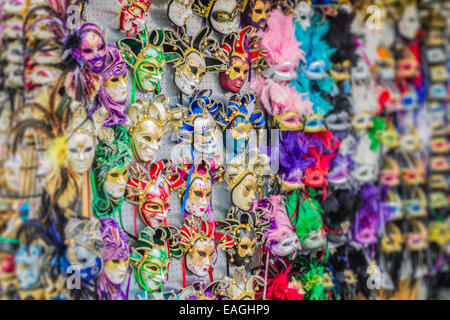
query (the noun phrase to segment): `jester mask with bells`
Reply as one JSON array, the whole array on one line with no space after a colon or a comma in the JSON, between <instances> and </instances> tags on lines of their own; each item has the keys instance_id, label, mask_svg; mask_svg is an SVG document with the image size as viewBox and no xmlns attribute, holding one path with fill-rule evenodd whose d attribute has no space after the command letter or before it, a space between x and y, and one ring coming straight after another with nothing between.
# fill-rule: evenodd
<instances>
[{"instance_id":1,"label":"jester mask with bells","mask_svg":"<svg viewBox=\"0 0 450 320\"><path fill-rule=\"evenodd\" d=\"M103 266L102 256L104 249L104 243L101 232L101 226L100 221L96 218L91 218L88 220L83 220L76 218L71 218L68 222L65 228L65 236L67 244L66 253L66 257L70 264L79 266L81 279L87 282L94 279L102 272Z\"/></svg>"},{"instance_id":2,"label":"jester mask with bells","mask_svg":"<svg viewBox=\"0 0 450 320\"><path fill-rule=\"evenodd\" d=\"M147 292L160 291L168 271L168 267L171 262L172 258L180 259L183 253L179 246L176 233L172 232L168 227L162 227L154 228L146 227L139 233L139 237L135 247L132 250L130 257L130 262L134 268L134 273L135 279L141 288Z\"/></svg>"},{"instance_id":3,"label":"jester mask with bells","mask_svg":"<svg viewBox=\"0 0 450 320\"><path fill-rule=\"evenodd\" d=\"M215 232L215 226L213 222L210 222L190 216L191 217L186 218L184 224L180 230L179 243L185 255L185 263L188 270L199 277L203 277L210 273L210 277L212 277L212 268L217 256L217 248L225 250L232 247L232 243L225 238L216 239Z\"/></svg>"},{"instance_id":4,"label":"jester mask with bells","mask_svg":"<svg viewBox=\"0 0 450 320\"><path fill-rule=\"evenodd\" d=\"M121 126L116 126L106 131L110 134L106 134L97 147L95 160L93 165L94 183L94 200L93 207L95 214L98 218L110 217L113 216L116 210L120 209L125 191L126 186L128 179L128 167L132 158L132 151L129 145L129 137L125 128Z\"/></svg>"},{"instance_id":5,"label":"jester mask with bells","mask_svg":"<svg viewBox=\"0 0 450 320\"><path fill-rule=\"evenodd\" d=\"M204 17L209 21L213 29L221 34L227 35L237 30L240 22L240 14L243 10L242 5L242 0L194 0L192 8L194 14Z\"/></svg>"},{"instance_id":6,"label":"jester mask with bells","mask_svg":"<svg viewBox=\"0 0 450 320\"><path fill-rule=\"evenodd\" d=\"M174 188L178 188L182 183L181 176L177 173L171 172L172 166L172 162L168 160L153 162L148 170L138 163L135 167L130 167L130 177L127 183L125 194L126 201L138 205L138 209L141 217L145 225L155 228L165 224L167 216L170 210L170 193Z\"/></svg>"},{"instance_id":7,"label":"jester mask with bells","mask_svg":"<svg viewBox=\"0 0 450 320\"><path fill-rule=\"evenodd\" d=\"M252 112L248 111L256 99L254 94L246 94L242 96L235 95L231 97L226 106L217 119L224 131L224 138L226 145L226 151L235 155L243 152L247 149L249 141L255 129L260 128L265 124L265 119L262 111L257 110Z\"/></svg>"},{"instance_id":8,"label":"jester mask with bells","mask_svg":"<svg viewBox=\"0 0 450 320\"><path fill-rule=\"evenodd\" d=\"M167 15L169 19L172 23L178 27L186 26L187 22L192 15L193 14L192 9L193 0L170 0L167 9Z\"/></svg>"},{"instance_id":9,"label":"jester mask with bells","mask_svg":"<svg viewBox=\"0 0 450 320\"><path fill-rule=\"evenodd\" d=\"M154 160L156 154L161 146L161 140L164 134L178 128L182 124L177 122L184 117L184 109L177 106L170 106L170 98L164 94L160 94L152 100L139 100L135 103L127 108L127 113L129 121L124 126L128 128L128 131L131 137L131 144L135 158L139 163L148 163Z\"/></svg>"},{"instance_id":10,"label":"jester mask with bells","mask_svg":"<svg viewBox=\"0 0 450 320\"><path fill-rule=\"evenodd\" d=\"M226 295L225 289L230 285L222 280L221 280L208 283L204 280L200 280L195 282L190 286L183 289L179 296L179 300L227 300L231 299Z\"/></svg>"},{"instance_id":11,"label":"jester mask with bells","mask_svg":"<svg viewBox=\"0 0 450 320\"><path fill-rule=\"evenodd\" d=\"M251 262L254 255L257 249L262 243L263 236L266 228L269 226L270 222L266 220L265 212L261 210L257 210L254 212L245 212L236 207L232 207L229 211L225 220L216 220L216 224L218 227L217 234L217 238L228 243L227 246L227 251L230 262L237 266L248 266ZM232 248L228 248L232 242Z\"/></svg>"},{"instance_id":12,"label":"jester mask with bells","mask_svg":"<svg viewBox=\"0 0 450 320\"><path fill-rule=\"evenodd\" d=\"M219 43L210 37L212 32L208 27L204 27L197 32L192 39L189 39L184 28L180 29L180 33L169 30L165 30L164 45L164 52L169 56L175 70L174 77L174 83L181 92L186 95L192 95L195 91L199 89L203 79L206 73L213 73L223 71L227 69L226 61L212 54L218 49Z\"/></svg>"},{"instance_id":13,"label":"jester mask with bells","mask_svg":"<svg viewBox=\"0 0 450 320\"><path fill-rule=\"evenodd\" d=\"M188 109L187 114L182 126L178 132L178 136L180 143L180 148L188 149L187 147L191 148L203 158L210 158L217 157L222 146L218 140L219 132L219 128L215 119L219 111L223 108L223 104L220 102L216 102L210 98L212 92L210 89L209 93L197 99L192 101ZM194 159L188 159L191 157L189 149L188 154L183 154L181 161L183 163L192 163ZM198 160L198 158L194 153L194 158Z\"/></svg>"},{"instance_id":14,"label":"jester mask with bells","mask_svg":"<svg viewBox=\"0 0 450 320\"><path fill-rule=\"evenodd\" d=\"M222 176L225 168L221 166L217 166L214 159L203 159L198 163L192 164L185 164L177 168L177 171L180 175L183 181L183 184L180 188L179 198L184 195L183 201L184 205L185 215L190 214L196 217L201 218L206 214L211 203L213 185L222 181Z\"/></svg>"},{"instance_id":15,"label":"jester mask with bells","mask_svg":"<svg viewBox=\"0 0 450 320\"><path fill-rule=\"evenodd\" d=\"M263 184L265 176L269 174L270 170L270 160L268 156L264 154L259 154L257 151L251 150L234 157L227 165L227 169L224 176L224 180L226 181L231 192L230 197L233 205L244 211L249 211L252 204L256 198L259 187Z\"/></svg>"},{"instance_id":16,"label":"jester mask with bells","mask_svg":"<svg viewBox=\"0 0 450 320\"><path fill-rule=\"evenodd\" d=\"M226 295L230 297L231 300L255 300L255 296L262 286L266 285L266 281L261 277L257 275L251 275L247 277L246 267L242 266L234 269L233 278L226 276L221 280L225 282L229 285L225 290Z\"/></svg>"},{"instance_id":17,"label":"jester mask with bells","mask_svg":"<svg viewBox=\"0 0 450 320\"><path fill-rule=\"evenodd\" d=\"M119 297L120 287L126 275L129 263L130 249L128 236L114 219L110 218L100 219L101 227L101 233L104 243L105 248L102 255L104 267L97 281L97 287L100 299L115 300Z\"/></svg>"},{"instance_id":18,"label":"jester mask with bells","mask_svg":"<svg viewBox=\"0 0 450 320\"><path fill-rule=\"evenodd\" d=\"M145 14L150 11L151 4L151 0L118 0L119 5L121 6L119 15L118 24L120 30L126 32L127 36L131 36L131 31L133 31L135 35L138 31L139 27L145 24L144 19Z\"/></svg>"},{"instance_id":19,"label":"jester mask with bells","mask_svg":"<svg viewBox=\"0 0 450 320\"><path fill-rule=\"evenodd\" d=\"M251 68L257 68L262 61L263 57L267 56L267 51L258 48L257 45L258 38L252 36L256 29L250 26L237 33L233 33L223 38L221 49L218 53L226 53L226 59L228 62L228 69L224 72L221 73L221 83L224 88L234 93L238 93L246 82L249 72L251 75Z\"/></svg>"},{"instance_id":20,"label":"jester mask with bells","mask_svg":"<svg viewBox=\"0 0 450 320\"><path fill-rule=\"evenodd\" d=\"M139 90L145 93L154 93L159 94L161 91L160 82L164 74L164 67L168 58L163 50L164 32L160 30L153 30L150 32L146 29L141 31L134 37L127 37L116 42L116 45L119 49L125 61L132 70L133 76Z\"/></svg>"}]
</instances>

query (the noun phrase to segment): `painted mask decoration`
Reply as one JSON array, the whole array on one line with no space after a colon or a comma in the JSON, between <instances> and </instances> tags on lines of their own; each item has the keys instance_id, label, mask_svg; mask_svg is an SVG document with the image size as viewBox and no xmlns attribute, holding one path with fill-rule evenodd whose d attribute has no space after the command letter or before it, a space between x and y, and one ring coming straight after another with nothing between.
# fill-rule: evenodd
<instances>
[{"instance_id":1,"label":"painted mask decoration","mask_svg":"<svg viewBox=\"0 0 450 320\"><path fill-rule=\"evenodd\" d=\"M244 211L249 211L252 204L255 199L258 192L259 186L262 186L264 180L264 176L269 174L270 168L270 161L268 156L264 154L260 154L256 151L248 151L233 158L227 165L227 169L224 176L224 180L226 181L231 192L231 201L233 205Z\"/></svg>"},{"instance_id":2,"label":"painted mask decoration","mask_svg":"<svg viewBox=\"0 0 450 320\"><path fill-rule=\"evenodd\" d=\"M91 168L94 159L97 141L97 135L107 116L107 112L104 108L100 108L90 117L87 116L85 108L81 103L73 102L71 105L73 115L67 131L69 134L67 140L67 153L68 166L72 168L72 170L78 174L82 174Z\"/></svg>"},{"instance_id":3,"label":"painted mask decoration","mask_svg":"<svg viewBox=\"0 0 450 320\"><path fill-rule=\"evenodd\" d=\"M285 15L280 8L272 11L267 22L267 27L265 31L260 30L255 36L262 38L259 45L261 49L267 50L268 54L265 62L262 68L261 75L267 78L282 81L289 81L297 79L297 70L301 61L306 63L304 50L300 49L301 43L295 38L295 28L292 14Z\"/></svg>"},{"instance_id":4,"label":"painted mask decoration","mask_svg":"<svg viewBox=\"0 0 450 320\"><path fill-rule=\"evenodd\" d=\"M129 38L132 32L137 35L139 27L145 24L144 18L146 13L150 11L151 4L151 0L118 0L119 4L121 7L119 15L118 25L120 29L126 33Z\"/></svg>"},{"instance_id":5,"label":"painted mask decoration","mask_svg":"<svg viewBox=\"0 0 450 320\"><path fill-rule=\"evenodd\" d=\"M268 18L271 10L271 1L267 0L247 0L246 6L244 0L243 6L244 10L242 16L242 20L243 24L247 26L251 26L257 29L263 29L266 27Z\"/></svg>"},{"instance_id":6,"label":"painted mask decoration","mask_svg":"<svg viewBox=\"0 0 450 320\"><path fill-rule=\"evenodd\" d=\"M128 179L128 167L132 158L132 151L129 145L129 137L125 128L121 126L117 126L112 129L108 130L108 135L98 144L94 163L93 167L95 180L94 197L94 210L95 214L98 218L111 217L121 205Z\"/></svg>"},{"instance_id":7,"label":"painted mask decoration","mask_svg":"<svg viewBox=\"0 0 450 320\"><path fill-rule=\"evenodd\" d=\"M242 266L234 269L233 278L226 276L221 280L229 284L225 290L225 294L232 300L255 300L256 292L258 292L262 286L266 285L266 281L261 277L256 275L252 275L249 277L247 277L246 267Z\"/></svg>"},{"instance_id":8,"label":"painted mask decoration","mask_svg":"<svg viewBox=\"0 0 450 320\"><path fill-rule=\"evenodd\" d=\"M218 123L215 119L219 112L223 107L222 102L216 102L210 98L211 90L208 94L192 101L188 109L187 114L182 126L178 132L179 141L181 145L192 147L195 153L199 153L199 157L194 155L194 158L212 158L218 155L222 147L221 141L218 141L219 133ZM184 162L192 162L192 158L191 161L181 161Z\"/></svg>"},{"instance_id":9,"label":"painted mask decoration","mask_svg":"<svg viewBox=\"0 0 450 320\"><path fill-rule=\"evenodd\" d=\"M222 181L223 172L225 171L225 168L221 166L216 166L214 159L203 159L198 163L193 165L191 164L184 164L183 167L177 168L183 180L183 185L180 189L179 198L183 197L184 209L185 218L189 214L199 218L202 218L209 209L213 209L210 207L213 187L214 184Z\"/></svg>"},{"instance_id":10,"label":"painted mask decoration","mask_svg":"<svg viewBox=\"0 0 450 320\"><path fill-rule=\"evenodd\" d=\"M191 40L187 35L185 29L182 28L179 33L165 29L164 51L168 58L169 62L173 63L173 68L175 69L174 78L174 82L177 88L184 94L189 96L199 89L204 77L208 73L212 73L225 71L227 67L226 62L217 56L211 54L217 51L219 44L211 38L212 30L205 26L196 33Z\"/></svg>"},{"instance_id":11,"label":"painted mask decoration","mask_svg":"<svg viewBox=\"0 0 450 320\"><path fill-rule=\"evenodd\" d=\"M450 229L448 225L444 222L436 221L432 221L428 227L428 233L430 242L432 242L436 243L441 247L448 252L448 249L450 241Z\"/></svg>"},{"instance_id":12,"label":"painted mask decoration","mask_svg":"<svg viewBox=\"0 0 450 320\"><path fill-rule=\"evenodd\" d=\"M225 291L229 284L222 280L212 282L208 284L203 280L194 282L191 286L189 286L183 289L179 296L179 300L228 300L231 298L226 295Z\"/></svg>"},{"instance_id":13,"label":"painted mask decoration","mask_svg":"<svg viewBox=\"0 0 450 320\"><path fill-rule=\"evenodd\" d=\"M216 220L216 225L220 226L220 230L217 230L217 238L222 239L222 241L229 242L233 244L231 249L227 251L230 262L237 266L247 266L250 264L254 254L256 253L257 247L261 245L264 232L270 222L265 219L263 211L253 212L244 212L233 206L228 213L225 221Z\"/></svg>"},{"instance_id":14,"label":"painted mask decoration","mask_svg":"<svg viewBox=\"0 0 450 320\"><path fill-rule=\"evenodd\" d=\"M392 222L388 222L386 225L386 235L384 235L381 239L381 250L386 253L401 252L404 241L402 233L399 227Z\"/></svg>"},{"instance_id":15,"label":"painted mask decoration","mask_svg":"<svg viewBox=\"0 0 450 320\"><path fill-rule=\"evenodd\" d=\"M263 80L260 76L254 83L256 86L255 90L259 97L261 104L266 111L273 116L274 126L278 126L283 131L297 131L302 130L306 118L312 114L312 104L307 93L298 93L295 88L270 79Z\"/></svg>"},{"instance_id":16,"label":"painted mask decoration","mask_svg":"<svg viewBox=\"0 0 450 320\"><path fill-rule=\"evenodd\" d=\"M160 291L166 278L168 267L171 262L172 258L179 259L182 257L182 251L179 246L176 236L178 236L167 227L152 228L146 227L139 233L139 237L135 247L132 250L130 257L130 262L134 268L134 276L139 286L147 292Z\"/></svg>"},{"instance_id":17,"label":"painted mask decoration","mask_svg":"<svg viewBox=\"0 0 450 320\"><path fill-rule=\"evenodd\" d=\"M185 221L180 231L179 244L185 255L185 267L191 272L200 277L205 277L209 272L212 277L212 269L217 257L217 253L216 248L226 250L232 248L232 243L223 238L216 243L215 238L215 228L214 223L198 219L190 215Z\"/></svg>"},{"instance_id":18,"label":"painted mask decoration","mask_svg":"<svg viewBox=\"0 0 450 320\"><path fill-rule=\"evenodd\" d=\"M419 188L415 188L408 196L409 197L403 200L403 208L407 216L412 219L417 218L422 218L427 216L427 209L426 211L427 203L427 199L425 194L423 190Z\"/></svg>"},{"instance_id":19,"label":"painted mask decoration","mask_svg":"<svg viewBox=\"0 0 450 320\"><path fill-rule=\"evenodd\" d=\"M104 243L105 248L103 252L102 257L104 267L97 281L97 289L99 293L99 296L109 300L116 300L119 296L120 286L125 278L129 263L130 249L128 236L114 219L110 218L100 219L101 227L101 233Z\"/></svg>"},{"instance_id":20,"label":"painted mask decoration","mask_svg":"<svg viewBox=\"0 0 450 320\"><path fill-rule=\"evenodd\" d=\"M193 15L192 8L193 0L170 0L167 10L167 15L169 19L172 23L178 27L184 27L189 19Z\"/></svg>"},{"instance_id":21,"label":"painted mask decoration","mask_svg":"<svg viewBox=\"0 0 450 320\"><path fill-rule=\"evenodd\" d=\"M68 222L65 228L65 236L68 243L66 251L66 257L71 264L78 265L80 268L80 273L82 281L90 281L94 279L102 272L103 266L102 254L104 250L104 244L100 229L101 225L99 220L95 218L91 218L88 220L81 220L77 218L71 218Z\"/></svg>"},{"instance_id":22,"label":"painted mask decoration","mask_svg":"<svg viewBox=\"0 0 450 320\"><path fill-rule=\"evenodd\" d=\"M130 37L122 39L116 42L116 46L121 52L123 58L131 69L139 90L145 93L154 93L159 94L161 91L160 82L164 74L164 67L166 64L166 57L163 50L164 34L163 30L154 30L149 33L146 29L137 33L136 37Z\"/></svg>"},{"instance_id":23,"label":"painted mask decoration","mask_svg":"<svg viewBox=\"0 0 450 320\"><path fill-rule=\"evenodd\" d=\"M383 216L387 217L388 220L392 221L399 220L404 218L404 213L402 204L402 200L399 195L399 194L392 190L388 190L387 193L386 198L380 205L381 211L383 215Z\"/></svg>"},{"instance_id":24,"label":"painted mask decoration","mask_svg":"<svg viewBox=\"0 0 450 320\"><path fill-rule=\"evenodd\" d=\"M45 65L29 65L28 63L25 72L25 83L27 88L31 89L37 86L46 85L52 86L60 77L63 71L59 68L54 67Z\"/></svg>"},{"instance_id":25,"label":"painted mask decoration","mask_svg":"<svg viewBox=\"0 0 450 320\"><path fill-rule=\"evenodd\" d=\"M175 188L181 187L182 181L179 174L171 172L172 166L172 162L168 160L153 162L148 170L138 163L135 167L130 167L130 177L126 187L125 196L127 201L138 206L138 210L145 225L155 228L164 224L170 209L170 192Z\"/></svg>"},{"instance_id":26,"label":"painted mask decoration","mask_svg":"<svg viewBox=\"0 0 450 320\"><path fill-rule=\"evenodd\" d=\"M399 58L396 65L396 73L399 78L404 78L408 79L417 77L420 73L420 68L419 63L410 48L405 45L400 48Z\"/></svg>"},{"instance_id":27,"label":"painted mask decoration","mask_svg":"<svg viewBox=\"0 0 450 320\"><path fill-rule=\"evenodd\" d=\"M23 21L22 17L20 17L14 16L4 22L4 29L2 33L2 37L6 39L10 39L14 40L19 39L23 37Z\"/></svg>"},{"instance_id":28,"label":"painted mask decoration","mask_svg":"<svg viewBox=\"0 0 450 320\"><path fill-rule=\"evenodd\" d=\"M269 197L255 202L254 206L255 210L263 210L267 219L270 220L270 226L265 229L263 240L266 245L272 254L279 257L284 257L301 250L300 241L288 216L284 204L284 198L280 195L273 195Z\"/></svg>"},{"instance_id":29,"label":"painted mask decoration","mask_svg":"<svg viewBox=\"0 0 450 320\"><path fill-rule=\"evenodd\" d=\"M249 140L254 134L254 129L261 128L265 123L265 119L262 111L255 111L251 113L249 112L250 106L255 100L254 94L246 94L241 97L237 96L233 96L228 102L221 115L217 119L224 130L224 139L226 146L226 150L234 155L239 154L248 149Z\"/></svg>"},{"instance_id":30,"label":"painted mask decoration","mask_svg":"<svg viewBox=\"0 0 450 320\"><path fill-rule=\"evenodd\" d=\"M165 133L175 130L182 124L179 122L184 116L184 111L177 106L170 106L170 98L164 94L160 94L151 101L139 99L132 105L127 108L128 123L124 126L128 128L128 131L131 138L131 145L136 160L141 163L149 163L153 161L157 152L160 148L162 143L161 139Z\"/></svg>"},{"instance_id":31,"label":"painted mask decoration","mask_svg":"<svg viewBox=\"0 0 450 320\"><path fill-rule=\"evenodd\" d=\"M251 68L257 68L262 61L263 57L267 55L267 51L257 48L257 41L259 41L256 37L252 36L256 30L254 27L247 27L238 33L233 33L225 37L223 40L220 52L226 52L227 57L223 60L227 60L229 65L228 69L220 74L222 86L226 89L234 93L240 92L248 77L249 73L251 74Z\"/></svg>"},{"instance_id":32,"label":"painted mask decoration","mask_svg":"<svg viewBox=\"0 0 450 320\"><path fill-rule=\"evenodd\" d=\"M84 23L78 31L78 36L81 44L76 48L72 49L72 55L79 63L95 73L100 73L105 68L106 62L106 56L109 49L104 32L98 25L91 23Z\"/></svg>"},{"instance_id":33,"label":"painted mask decoration","mask_svg":"<svg viewBox=\"0 0 450 320\"><path fill-rule=\"evenodd\" d=\"M428 246L428 231L425 225L422 221L417 219L410 220L410 231L405 236L405 242L408 249L412 251L420 251L426 249Z\"/></svg>"},{"instance_id":34,"label":"painted mask decoration","mask_svg":"<svg viewBox=\"0 0 450 320\"><path fill-rule=\"evenodd\" d=\"M226 35L236 31L239 26L242 2L241 0L194 0L193 7L192 7L194 14L204 17L209 21L213 29L221 34Z\"/></svg>"},{"instance_id":35,"label":"painted mask decoration","mask_svg":"<svg viewBox=\"0 0 450 320\"><path fill-rule=\"evenodd\" d=\"M418 7L415 2L410 2L403 8L403 12L397 24L398 30L401 36L408 40L412 40L416 37L420 27L420 20L419 16Z\"/></svg>"},{"instance_id":36,"label":"painted mask decoration","mask_svg":"<svg viewBox=\"0 0 450 320\"><path fill-rule=\"evenodd\" d=\"M295 8L293 14L294 12L294 19L299 22L300 25L305 32L308 29L311 24L311 19L314 12L312 7L305 1L300 1Z\"/></svg>"},{"instance_id":37,"label":"painted mask decoration","mask_svg":"<svg viewBox=\"0 0 450 320\"><path fill-rule=\"evenodd\" d=\"M108 116L103 126L114 126L125 123L128 120L125 112L125 108L127 97L127 90L128 80L127 65L125 61L122 57L120 51L115 47L109 49L106 60L107 62L106 66L100 74L103 81L103 85L100 89L98 95L99 104L88 112L91 114L96 111L102 105L108 112Z\"/></svg>"},{"instance_id":38,"label":"painted mask decoration","mask_svg":"<svg viewBox=\"0 0 450 320\"><path fill-rule=\"evenodd\" d=\"M15 257L15 261L17 278L20 289L31 289L35 288L40 285L41 281L41 275L40 264L42 257L44 248L38 244L31 244L27 247L26 245L22 245L18 250Z\"/></svg>"},{"instance_id":39,"label":"painted mask decoration","mask_svg":"<svg viewBox=\"0 0 450 320\"><path fill-rule=\"evenodd\" d=\"M404 154L402 158L399 158L399 162L401 167L401 181L402 185L408 186L412 186L417 184L421 184L425 183L425 168L423 163L420 158L413 155L408 154Z\"/></svg>"},{"instance_id":40,"label":"painted mask decoration","mask_svg":"<svg viewBox=\"0 0 450 320\"><path fill-rule=\"evenodd\" d=\"M380 78L384 80L387 79L394 79L395 75L395 61L392 53L388 48L384 47L381 47L377 49L378 58L376 61L376 69L378 74Z\"/></svg>"}]
</instances>

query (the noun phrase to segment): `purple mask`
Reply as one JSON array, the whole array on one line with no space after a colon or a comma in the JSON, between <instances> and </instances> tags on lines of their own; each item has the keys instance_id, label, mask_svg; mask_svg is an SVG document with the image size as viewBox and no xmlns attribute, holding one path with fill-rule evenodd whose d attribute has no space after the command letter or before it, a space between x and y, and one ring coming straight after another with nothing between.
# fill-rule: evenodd
<instances>
[{"instance_id":1,"label":"purple mask","mask_svg":"<svg viewBox=\"0 0 450 320\"><path fill-rule=\"evenodd\" d=\"M87 68L95 73L100 73L105 67L106 57L108 48L105 35L102 29L94 23L85 23L78 32L80 40L80 44L78 48L73 49L72 54L76 60Z\"/></svg>"},{"instance_id":2,"label":"purple mask","mask_svg":"<svg viewBox=\"0 0 450 320\"><path fill-rule=\"evenodd\" d=\"M264 29L267 23L267 19L269 16L271 8L271 1L267 0L249 0L244 12L242 16L242 21L245 26L249 25L254 27L258 29Z\"/></svg>"}]
</instances>

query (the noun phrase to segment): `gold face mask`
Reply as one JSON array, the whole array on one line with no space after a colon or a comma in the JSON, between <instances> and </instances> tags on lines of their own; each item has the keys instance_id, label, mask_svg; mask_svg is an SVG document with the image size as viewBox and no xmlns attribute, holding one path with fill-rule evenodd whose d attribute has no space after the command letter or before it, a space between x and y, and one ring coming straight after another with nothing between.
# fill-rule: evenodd
<instances>
[{"instance_id":1,"label":"gold face mask","mask_svg":"<svg viewBox=\"0 0 450 320\"><path fill-rule=\"evenodd\" d=\"M199 276L204 276L208 273L209 269L213 263L215 256L215 248L214 241L211 237L197 240L192 248L187 255L186 260L186 265L188 270L195 274Z\"/></svg>"},{"instance_id":2,"label":"gold face mask","mask_svg":"<svg viewBox=\"0 0 450 320\"><path fill-rule=\"evenodd\" d=\"M381 238L381 250L386 253L400 252L402 250L403 238L400 228L397 227L394 223L390 222L386 225L386 230L387 234Z\"/></svg>"},{"instance_id":3,"label":"gold face mask","mask_svg":"<svg viewBox=\"0 0 450 320\"><path fill-rule=\"evenodd\" d=\"M164 130L156 121L150 120L143 121L138 127L136 127L132 134L132 145L134 153L138 161L143 162L149 162L153 160L161 145L161 139L164 134Z\"/></svg>"},{"instance_id":4,"label":"gold face mask","mask_svg":"<svg viewBox=\"0 0 450 320\"><path fill-rule=\"evenodd\" d=\"M250 209L252 203L256 198L257 184L257 180L254 174L249 173L238 183L232 191L231 197L232 203L242 210L247 211Z\"/></svg>"},{"instance_id":5,"label":"gold face mask","mask_svg":"<svg viewBox=\"0 0 450 320\"><path fill-rule=\"evenodd\" d=\"M303 129L303 122L301 116L298 112L290 111L279 115L275 115L274 119L279 125L280 129L283 131L298 131Z\"/></svg>"},{"instance_id":6,"label":"gold face mask","mask_svg":"<svg viewBox=\"0 0 450 320\"><path fill-rule=\"evenodd\" d=\"M125 192L125 188L128 180L128 166L122 170L119 170L115 168L110 171L106 180L104 184L106 192L111 195L112 198L118 199L122 198Z\"/></svg>"},{"instance_id":7,"label":"gold face mask","mask_svg":"<svg viewBox=\"0 0 450 320\"><path fill-rule=\"evenodd\" d=\"M104 83L104 85L107 91L111 97L113 101L122 101L127 98L128 73L126 71L123 75L117 76L113 76L107 79Z\"/></svg>"}]
</instances>

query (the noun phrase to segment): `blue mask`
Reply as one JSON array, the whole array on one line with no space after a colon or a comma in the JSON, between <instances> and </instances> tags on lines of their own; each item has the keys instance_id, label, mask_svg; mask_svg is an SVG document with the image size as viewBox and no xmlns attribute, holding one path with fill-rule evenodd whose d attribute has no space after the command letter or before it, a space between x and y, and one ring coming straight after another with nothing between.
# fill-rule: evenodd
<instances>
[{"instance_id":1,"label":"blue mask","mask_svg":"<svg viewBox=\"0 0 450 320\"><path fill-rule=\"evenodd\" d=\"M19 288L24 289L31 289L36 287L40 284L41 280L41 269L40 271L41 258L43 250L42 246L38 244L33 244L28 247L28 251L26 245L22 245L17 252L15 258L16 268L16 272Z\"/></svg>"}]
</instances>

